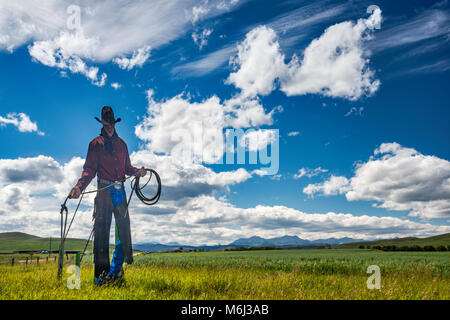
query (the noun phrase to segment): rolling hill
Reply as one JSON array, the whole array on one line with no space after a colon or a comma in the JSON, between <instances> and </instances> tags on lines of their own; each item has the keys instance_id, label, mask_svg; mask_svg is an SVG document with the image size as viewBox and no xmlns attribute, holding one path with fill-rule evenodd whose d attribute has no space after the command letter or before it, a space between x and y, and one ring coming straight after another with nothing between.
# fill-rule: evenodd
<instances>
[{"instance_id":1,"label":"rolling hill","mask_svg":"<svg viewBox=\"0 0 450 320\"><path fill-rule=\"evenodd\" d=\"M5 233L0 233L0 252L7 252L31 250L36 251L45 250L49 250L51 245L51 250L56 250L59 248L60 238L44 238L19 232L7 232ZM67 238L65 242L65 250L78 250L82 251L86 244L86 239ZM92 241L91 241L86 250L92 252Z\"/></svg>"},{"instance_id":2,"label":"rolling hill","mask_svg":"<svg viewBox=\"0 0 450 320\"><path fill-rule=\"evenodd\" d=\"M450 233L424 238L410 237L390 239L383 240L367 241L356 242L340 244L332 247L335 248L357 248L362 245L367 246L390 246L394 245L398 247L407 246L412 246L416 245L421 247L426 246L432 246L436 247L441 245L446 246L450 246Z\"/></svg>"}]
</instances>

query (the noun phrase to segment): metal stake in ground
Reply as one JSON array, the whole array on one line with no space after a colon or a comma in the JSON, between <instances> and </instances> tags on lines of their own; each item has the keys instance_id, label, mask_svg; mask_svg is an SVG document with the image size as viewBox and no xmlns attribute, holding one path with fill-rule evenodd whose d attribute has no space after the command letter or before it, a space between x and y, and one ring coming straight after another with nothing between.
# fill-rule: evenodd
<instances>
[{"instance_id":1,"label":"metal stake in ground","mask_svg":"<svg viewBox=\"0 0 450 320\"><path fill-rule=\"evenodd\" d=\"M67 224L67 220L68 210L66 206L66 201L67 203L68 197L61 206L60 214L61 216L61 233L60 244L58 260L58 279L61 279L62 276L64 252L64 243L65 225ZM64 220L64 212L66 212L66 216ZM65 219L65 224L64 222Z\"/></svg>"}]
</instances>

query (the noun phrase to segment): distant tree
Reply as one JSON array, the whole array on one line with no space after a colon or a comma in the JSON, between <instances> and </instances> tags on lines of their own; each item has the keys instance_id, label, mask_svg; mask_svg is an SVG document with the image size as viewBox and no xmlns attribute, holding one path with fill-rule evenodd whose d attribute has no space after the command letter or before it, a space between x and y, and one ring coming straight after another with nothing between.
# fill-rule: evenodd
<instances>
[{"instance_id":1,"label":"distant tree","mask_svg":"<svg viewBox=\"0 0 450 320\"><path fill-rule=\"evenodd\" d=\"M364 249L365 248L364 245L360 245L359 248L360 249Z\"/></svg>"},{"instance_id":2,"label":"distant tree","mask_svg":"<svg viewBox=\"0 0 450 320\"><path fill-rule=\"evenodd\" d=\"M436 250L439 251L447 251L447 248L445 246L441 245L437 247Z\"/></svg>"},{"instance_id":3,"label":"distant tree","mask_svg":"<svg viewBox=\"0 0 450 320\"><path fill-rule=\"evenodd\" d=\"M435 247L430 245L426 246L424 246L424 251L436 251Z\"/></svg>"}]
</instances>

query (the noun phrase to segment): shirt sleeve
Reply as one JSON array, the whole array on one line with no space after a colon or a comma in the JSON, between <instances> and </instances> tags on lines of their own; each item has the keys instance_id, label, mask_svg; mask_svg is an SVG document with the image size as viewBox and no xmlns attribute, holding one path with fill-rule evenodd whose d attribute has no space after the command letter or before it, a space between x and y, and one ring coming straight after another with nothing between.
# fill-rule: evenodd
<instances>
[{"instance_id":1,"label":"shirt sleeve","mask_svg":"<svg viewBox=\"0 0 450 320\"><path fill-rule=\"evenodd\" d=\"M89 145L89 147L85 163L83 167L83 171L81 177L76 185L82 191L86 188L95 176L97 172L98 164L98 155L97 151L95 147L96 145L94 141L92 141Z\"/></svg>"},{"instance_id":2,"label":"shirt sleeve","mask_svg":"<svg viewBox=\"0 0 450 320\"><path fill-rule=\"evenodd\" d=\"M139 169L131 165L131 163L127 146L125 145L125 171L126 175L131 176L136 174L139 170Z\"/></svg>"}]
</instances>

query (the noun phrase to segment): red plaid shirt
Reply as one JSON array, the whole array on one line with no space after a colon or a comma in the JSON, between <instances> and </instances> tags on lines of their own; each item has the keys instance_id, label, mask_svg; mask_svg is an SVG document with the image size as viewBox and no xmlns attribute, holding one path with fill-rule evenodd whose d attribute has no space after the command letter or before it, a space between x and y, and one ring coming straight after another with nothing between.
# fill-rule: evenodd
<instances>
[{"instance_id":1,"label":"red plaid shirt","mask_svg":"<svg viewBox=\"0 0 450 320\"><path fill-rule=\"evenodd\" d=\"M113 140L112 144L114 151L113 155L104 153L103 149L104 145L104 139L102 136L98 136L90 142L88 152L81 177L76 185L82 191L87 187L93 178L97 175L98 178L116 181L124 180L126 175L130 176L136 174L139 170L139 169L131 165L128 151L126 143L119 137Z\"/></svg>"}]
</instances>

